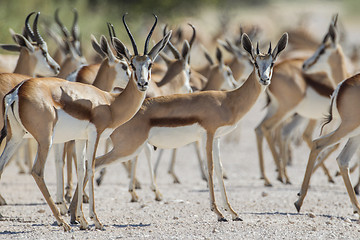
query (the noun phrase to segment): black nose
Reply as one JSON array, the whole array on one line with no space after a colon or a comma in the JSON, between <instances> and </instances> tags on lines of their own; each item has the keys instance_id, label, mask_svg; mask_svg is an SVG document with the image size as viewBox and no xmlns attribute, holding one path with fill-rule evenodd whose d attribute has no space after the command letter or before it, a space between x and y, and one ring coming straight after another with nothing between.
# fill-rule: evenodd
<instances>
[{"instance_id":1,"label":"black nose","mask_svg":"<svg viewBox=\"0 0 360 240\"><path fill-rule=\"evenodd\" d=\"M139 81L138 84L137 82L138 86L142 87L147 86L148 86L148 82L140 83Z\"/></svg>"},{"instance_id":2,"label":"black nose","mask_svg":"<svg viewBox=\"0 0 360 240\"><path fill-rule=\"evenodd\" d=\"M303 69L306 69L306 65L305 62L302 66Z\"/></svg>"}]
</instances>

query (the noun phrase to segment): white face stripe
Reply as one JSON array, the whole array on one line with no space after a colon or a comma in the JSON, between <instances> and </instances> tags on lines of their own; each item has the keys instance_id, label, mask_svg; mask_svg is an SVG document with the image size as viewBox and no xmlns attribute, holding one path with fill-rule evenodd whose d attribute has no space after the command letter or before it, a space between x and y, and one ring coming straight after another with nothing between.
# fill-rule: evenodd
<instances>
[{"instance_id":1,"label":"white face stripe","mask_svg":"<svg viewBox=\"0 0 360 240\"><path fill-rule=\"evenodd\" d=\"M272 75L273 63L273 59L271 54L267 54L265 55L257 55L255 59L255 65L258 75L260 79L260 83L264 85L269 85Z\"/></svg>"}]
</instances>

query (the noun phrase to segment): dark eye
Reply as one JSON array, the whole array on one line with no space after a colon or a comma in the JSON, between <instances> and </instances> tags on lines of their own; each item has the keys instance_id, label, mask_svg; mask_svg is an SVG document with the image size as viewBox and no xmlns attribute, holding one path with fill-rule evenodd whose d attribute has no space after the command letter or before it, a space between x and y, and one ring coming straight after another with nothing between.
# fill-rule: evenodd
<instances>
[{"instance_id":1,"label":"dark eye","mask_svg":"<svg viewBox=\"0 0 360 240\"><path fill-rule=\"evenodd\" d=\"M122 68L125 72L127 70L127 66L126 65L122 65Z\"/></svg>"},{"instance_id":2,"label":"dark eye","mask_svg":"<svg viewBox=\"0 0 360 240\"><path fill-rule=\"evenodd\" d=\"M271 64L271 67L275 66L274 65L273 61Z\"/></svg>"},{"instance_id":3,"label":"dark eye","mask_svg":"<svg viewBox=\"0 0 360 240\"><path fill-rule=\"evenodd\" d=\"M47 53L43 51L42 50L42 55L46 58L47 57Z\"/></svg>"},{"instance_id":4,"label":"dark eye","mask_svg":"<svg viewBox=\"0 0 360 240\"><path fill-rule=\"evenodd\" d=\"M257 69L258 67L258 65L256 61L254 64Z\"/></svg>"},{"instance_id":5,"label":"dark eye","mask_svg":"<svg viewBox=\"0 0 360 240\"><path fill-rule=\"evenodd\" d=\"M148 67L148 70L150 70L153 64L151 62Z\"/></svg>"}]
</instances>

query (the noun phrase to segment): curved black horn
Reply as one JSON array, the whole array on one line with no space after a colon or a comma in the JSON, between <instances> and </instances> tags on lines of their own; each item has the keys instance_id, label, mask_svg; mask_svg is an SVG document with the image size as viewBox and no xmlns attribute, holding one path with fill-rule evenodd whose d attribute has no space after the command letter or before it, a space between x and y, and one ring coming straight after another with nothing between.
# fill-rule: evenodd
<instances>
[{"instance_id":1,"label":"curved black horn","mask_svg":"<svg viewBox=\"0 0 360 240\"><path fill-rule=\"evenodd\" d=\"M30 37L32 41L35 41L35 38L34 33L31 28L29 22L30 17L36 12L33 12L31 13L26 17L25 24L25 30L26 36L24 37Z\"/></svg>"},{"instance_id":2,"label":"curved black horn","mask_svg":"<svg viewBox=\"0 0 360 240\"><path fill-rule=\"evenodd\" d=\"M112 24L108 22L107 21L108 32L109 30L110 41L112 44L112 40L114 36L111 28Z\"/></svg>"},{"instance_id":3,"label":"curved black horn","mask_svg":"<svg viewBox=\"0 0 360 240\"><path fill-rule=\"evenodd\" d=\"M195 40L196 36L196 32L195 28L192 24L188 23L188 24L193 30L193 34L189 42L190 48L191 48Z\"/></svg>"},{"instance_id":4,"label":"curved black horn","mask_svg":"<svg viewBox=\"0 0 360 240\"><path fill-rule=\"evenodd\" d=\"M138 55L138 52L136 44L134 39L127 25L125 20L125 16L128 14L126 12L123 16L122 21L123 19L123 23L128 34L132 44L134 51L134 55Z\"/></svg>"},{"instance_id":5,"label":"curved black horn","mask_svg":"<svg viewBox=\"0 0 360 240\"><path fill-rule=\"evenodd\" d=\"M156 26L158 19L156 15L154 14L152 15L155 17L155 21L146 39L145 44L144 51L144 55L146 55L147 54L149 41L154 30Z\"/></svg>"},{"instance_id":6,"label":"curved black horn","mask_svg":"<svg viewBox=\"0 0 360 240\"><path fill-rule=\"evenodd\" d=\"M259 48L259 42L257 42L256 53L257 54L259 54L260 53Z\"/></svg>"},{"instance_id":7,"label":"curved black horn","mask_svg":"<svg viewBox=\"0 0 360 240\"><path fill-rule=\"evenodd\" d=\"M38 18L40 14L40 13L39 11L36 15L35 19L33 23L34 35L36 42L41 45L41 44L45 43L45 42L41 36L38 30Z\"/></svg>"},{"instance_id":8,"label":"curved black horn","mask_svg":"<svg viewBox=\"0 0 360 240\"><path fill-rule=\"evenodd\" d=\"M66 39L67 37L67 40L70 36L70 34L68 30L63 24L60 20L59 15L59 10L61 9L57 8L55 12L55 21L58 25L63 33Z\"/></svg>"},{"instance_id":9,"label":"curved black horn","mask_svg":"<svg viewBox=\"0 0 360 240\"><path fill-rule=\"evenodd\" d=\"M271 54L272 51L271 42L270 43L268 53L269 54Z\"/></svg>"},{"instance_id":10,"label":"curved black horn","mask_svg":"<svg viewBox=\"0 0 360 240\"><path fill-rule=\"evenodd\" d=\"M75 8L73 9L74 15L74 19L71 31L73 39L75 40L79 40L79 35L78 20L78 12Z\"/></svg>"}]
</instances>

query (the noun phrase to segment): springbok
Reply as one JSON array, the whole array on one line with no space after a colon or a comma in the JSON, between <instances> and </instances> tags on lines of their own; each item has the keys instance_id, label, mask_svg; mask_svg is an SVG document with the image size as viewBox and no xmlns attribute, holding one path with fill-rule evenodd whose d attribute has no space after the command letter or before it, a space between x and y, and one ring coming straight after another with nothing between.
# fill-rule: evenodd
<instances>
[{"instance_id":1,"label":"springbok","mask_svg":"<svg viewBox=\"0 0 360 240\"><path fill-rule=\"evenodd\" d=\"M225 64L223 58L221 50L218 48L216 48L216 58L219 63L215 64L210 55L206 52L205 53L206 57L210 63L212 63L208 71L209 71L208 80L205 86L201 91L220 90L232 90L238 87L238 84L233 77L231 69ZM179 179L175 173L174 169L176 157L176 152L173 152L171 162L169 167L168 172L173 178L174 183L180 183ZM200 151L200 147L201 143L197 142L195 148L199 162L201 173L202 178L206 181L206 176L202 162L202 159ZM155 175L159 166L162 152L160 152L155 165L154 168ZM133 189L133 185L129 185L131 186L130 192L132 192L132 201L136 201L136 195Z\"/></svg>"},{"instance_id":2,"label":"springbok","mask_svg":"<svg viewBox=\"0 0 360 240\"><path fill-rule=\"evenodd\" d=\"M316 160L320 154L326 149L346 139L349 139L337 158L337 162L353 207L354 213L360 213L360 206L351 183L349 176L349 163L353 155L359 147L360 141L360 113L357 104L357 100L360 100L360 74L356 74L340 83L335 90L331 98L330 111L327 120L325 124L330 123L333 118L339 118L341 121L337 128L332 132L313 141L312 146L300 192L298 193L299 199L294 203L298 212L299 212L307 193L310 180Z\"/></svg>"},{"instance_id":3,"label":"springbok","mask_svg":"<svg viewBox=\"0 0 360 240\"><path fill-rule=\"evenodd\" d=\"M85 158L87 162L87 175L90 180L90 205L89 209L90 217L94 221L96 230L103 228L95 212L94 191L93 184L96 149L100 138L107 138L113 130L133 117L143 102L151 75L151 68L152 64L171 36L171 31L163 38L148 52L148 44L157 22L157 17L145 42L144 55L139 55L136 44L126 23L124 14L123 19L124 25L132 43L135 55L131 55L129 51L119 39L115 38L114 43L117 50L120 54L124 55L129 62L132 69L130 80L122 93L111 93L103 91L93 86L77 83L55 78L33 78L21 83L5 97L6 104L5 115L11 130L7 133L7 124L2 130L1 140L7 135L7 140L5 148L0 158L0 174L3 168L24 137L34 137L38 143L37 158L33 167L32 174L38 186L51 209L58 223L63 226L65 231L69 231L70 227L62 218L56 206L53 201L44 181L44 167L49 150L53 143L62 143L72 140L76 140L77 163L78 188L83 190L83 181L85 173ZM81 229L88 229L88 224L82 212L82 192L81 190L76 214L79 220ZM38 128L39 124L43 127Z\"/></svg>"},{"instance_id":4,"label":"springbok","mask_svg":"<svg viewBox=\"0 0 360 240\"><path fill-rule=\"evenodd\" d=\"M37 75L46 76L53 76L58 74L60 69L59 65L51 57L48 52L47 45L39 33L37 25L39 14L37 12L33 25L34 32L31 28L29 23L30 17L35 13L33 12L28 15L25 21L25 25L24 32L26 37L15 33L12 35L14 39L19 45L9 44L1 44L0 47L7 50L20 52L14 73L4 73L0 74L0 93L1 103L0 110L3 111L3 96L7 93L14 87L23 80ZM18 157L17 164L20 168L20 172L25 172L22 163ZM3 128L3 114L0 117L0 127ZM0 195L0 205L6 204L6 202ZM31 159L27 157L27 164L31 167ZM27 40L27 37L32 40Z\"/></svg>"},{"instance_id":5,"label":"springbok","mask_svg":"<svg viewBox=\"0 0 360 240\"><path fill-rule=\"evenodd\" d=\"M269 48L268 53L264 54L254 50L251 41L245 33L242 38L242 45L249 54L254 67L252 73L242 87L231 91L208 91L185 94L180 94L146 99L138 113L128 122L116 129L111 135L114 146L110 152L96 159L96 167L116 161L127 161L138 155L141 150L145 148L149 162L151 157L151 145L163 148L176 148L202 139L207 152L208 181L211 210L215 212L219 221L227 221L218 208L215 199L213 177L214 166L221 190L222 196L227 209L235 221L242 220L231 207L227 197L223 179L220 159L219 138L233 130L244 115L249 111L260 95L270 83L273 71L273 65L280 53L286 47L288 36L286 32L281 38L273 51ZM74 215L75 205L78 201L75 194L70 208L72 219ZM81 193L81 188L76 192Z\"/></svg>"},{"instance_id":6,"label":"springbok","mask_svg":"<svg viewBox=\"0 0 360 240\"><path fill-rule=\"evenodd\" d=\"M258 151L260 164L261 176L264 180L266 186L272 186L265 174L262 147L264 135L270 148L271 152L279 170L278 180L283 181L283 174L287 183L291 182L286 173L285 164L278 160L278 156L271 133L282 123L287 119L297 113L302 116L311 119L321 119L327 111L330 96L337 84L347 77L346 63L344 54L341 47L338 43L337 24L337 14L330 24L329 29L320 45L312 57L304 62L304 59L295 59L285 60L274 67L274 74L272 82L267 91L270 101L267 114L259 125L255 129L257 140Z\"/></svg>"},{"instance_id":7,"label":"springbok","mask_svg":"<svg viewBox=\"0 0 360 240\"><path fill-rule=\"evenodd\" d=\"M184 41L181 53L173 46L170 41L167 45L173 54L176 59L172 59L163 53L160 53L160 55L167 65L167 69L165 73L162 77L160 81L157 82L151 81L149 89L147 93L147 97L164 96L179 93L187 93L192 92L190 85L190 67L189 63L191 46L195 38L195 28L191 25L193 31L193 35L189 43L185 39ZM99 186L103 179L106 172L104 167L100 172L100 176L99 176L96 181ZM131 166L129 163L123 162L123 164L130 177ZM139 182L135 179L137 188L141 188ZM160 196L156 198L160 201ZM166 33L164 30L164 36ZM131 200L135 202L135 199ZM166 31L167 27L164 28Z\"/></svg>"}]
</instances>

